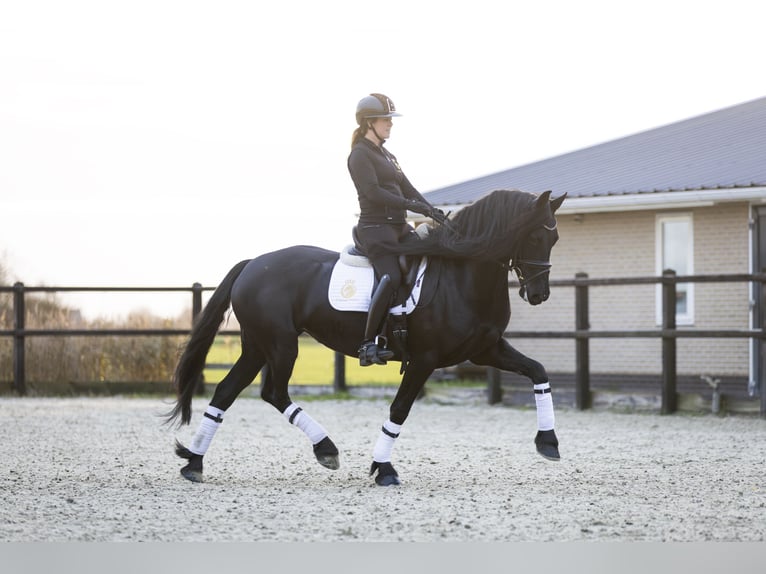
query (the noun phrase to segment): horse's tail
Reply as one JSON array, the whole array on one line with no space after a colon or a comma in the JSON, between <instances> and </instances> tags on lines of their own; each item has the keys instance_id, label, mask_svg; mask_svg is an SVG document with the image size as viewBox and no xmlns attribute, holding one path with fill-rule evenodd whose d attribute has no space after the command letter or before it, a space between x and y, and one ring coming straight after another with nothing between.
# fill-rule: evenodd
<instances>
[{"instance_id":1,"label":"horse's tail","mask_svg":"<svg viewBox=\"0 0 766 574\"><path fill-rule=\"evenodd\" d=\"M191 404L197 382L202 374L208 352L213 343L219 327L223 321L230 302L233 284L250 260L243 260L232 268L214 292L204 309L196 320L187 343L176 367L173 379L173 386L177 394L177 399L174 407L166 417L166 423L171 424L180 416L180 424L189 424L191 419Z\"/></svg>"}]
</instances>

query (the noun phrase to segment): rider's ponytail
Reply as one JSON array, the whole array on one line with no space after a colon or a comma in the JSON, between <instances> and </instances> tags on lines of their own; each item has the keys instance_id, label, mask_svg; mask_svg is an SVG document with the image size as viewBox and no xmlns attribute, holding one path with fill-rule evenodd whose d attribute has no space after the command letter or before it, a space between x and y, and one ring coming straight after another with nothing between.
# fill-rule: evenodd
<instances>
[{"instance_id":1,"label":"rider's ponytail","mask_svg":"<svg viewBox=\"0 0 766 574\"><path fill-rule=\"evenodd\" d=\"M366 122L364 124L356 128L353 133L352 138L351 147L353 148L354 145L363 138L364 138L368 130L368 126Z\"/></svg>"}]
</instances>

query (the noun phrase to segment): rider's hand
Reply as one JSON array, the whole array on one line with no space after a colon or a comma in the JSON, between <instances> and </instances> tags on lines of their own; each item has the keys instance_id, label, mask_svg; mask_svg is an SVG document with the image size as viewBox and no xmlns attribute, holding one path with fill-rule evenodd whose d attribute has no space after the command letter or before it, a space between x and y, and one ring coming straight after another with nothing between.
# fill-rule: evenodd
<instances>
[{"instance_id":1,"label":"rider's hand","mask_svg":"<svg viewBox=\"0 0 766 574\"><path fill-rule=\"evenodd\" d=\"M408 199L410 200L406 200L405 207L410 211L421 214L427 216L431 216L433 209L429 204L416 200Z\"/></svg>"},{"instance_id":2,"label":"rider's hand","mask_svg":"<svg viewBox=\"0 0 766 574\"><path fill-rule=\"evenodd\" d=\"M434 207L432 207L431 218L440 223L444 222L447 218L446 214L441 209Z\"/></svg>"}]
</instances>

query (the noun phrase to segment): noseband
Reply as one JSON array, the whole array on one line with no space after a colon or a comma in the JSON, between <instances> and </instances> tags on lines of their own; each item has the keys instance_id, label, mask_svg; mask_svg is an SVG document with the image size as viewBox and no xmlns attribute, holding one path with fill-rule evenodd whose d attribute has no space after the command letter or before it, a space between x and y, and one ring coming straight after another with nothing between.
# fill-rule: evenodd
<instances>
[{"instance_id":1,"label":"noseband","mask_svg":"<svg viewBox=\"0 0 766 574\"><path fill-rule=\"evenodd\" d=\"M549 272L551 268L551 264L549 261L517 259L507 266L509 270L515 271L519 281L520 287L524 288L530 282L542 275ZM525 277L520 267L521 264L537 268L539 269L529 277Z\"/></svg>"}]
</instances>

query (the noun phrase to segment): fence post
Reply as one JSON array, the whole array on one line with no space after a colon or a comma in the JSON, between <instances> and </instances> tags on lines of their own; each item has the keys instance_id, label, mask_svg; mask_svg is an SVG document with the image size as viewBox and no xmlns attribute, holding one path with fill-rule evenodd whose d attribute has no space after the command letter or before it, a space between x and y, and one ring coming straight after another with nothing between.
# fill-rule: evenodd
<instances>
[{"instance_id":1,"label":"fence post","mask_svg":"<svg viewBox=\"0 0 766 574\"><path fill-rule=\"evenodd\" d=\"M193 324L202 309L202 285L196 281L192 286L192 322Z\"/></svg>"},{"instance_id":2,"label":"fence post","mask_svg":"<svg viewBox=\"0 0 766 574\"><path fill-rule=\"evenodd\" d=\"M662 336L662 391L661 414L670 414L675 412L677 408L677 390L676 343L676 337ZM676 330L676 273L672 270L664 270L662 285L662 330Z\"/></svg>"},{"instance_id":3,"label":"fence post","mask_svg":"<svg viewBox=\"0 0 766 574\"><path fill-rule=\"evenodd\" d=\"M577 409L583 410L590 408L591 404L589 356L589 339L584 336L577 336L575 341L576 349L575 405ZM579 280L586 280L588 277L587 273L579 272L575 274L575 327L577 331L586 331L590 329L589 318L589 292L587 284L577 284Z\"/></svg>"},{"instance_id":4,"label":"fence post","mask_svg":"<svg viewBox=\"0 0 766 574\"><path fill-rule=\"evenodd\" d=\"M334 375L333 386L334 392L345 392L347 389L345 374L345 355L340 352L335 352L334 367Z\"/></svg>"},{"instance_id":5,"label":"fence post","mask_svg":"<svg viewBox=\"0 0 766 574\"><path fill-rule=\"evenodd\" d=\"M202 286L199 282L195 282L192 286L192 326L196 325L196 320L202 309ZM204 394L205 383L204 378L204 373L200 374L200 375L195 383L195 394L200 395Z\"/></svg>"},{"instance_id":6,"label":"fence post","mask_svg":"<svg viewBox=\"0 0 766 574\"><path fill-rule=\"evenodd\" d=\"M488 384L487 393L487 398L490 405L499 403L502 401L503 393L501 382L501 370L494 367L487 368L487 380Z\"/></svg>"},{"instance_id":7,"label":"fence post","mask_svg":"<svg viewBox=\"0 0 766 574\"><path fill-rule=\"evenodd\" d=\"M25 337L22 332L25 328L25 310L24 285L20 282L16 282L13 287L14 329L16 332L13 337L13 373L14 389L21 395L26 395L25 364Z\"/></svg>"},{"instance_id":8,"label":"fence post","mask_svg":"<svg viewBox=\"0 0 766 574\"><path fill-rule=\"evenodd\" d=\"M760 395L760 417L766 419L766 385L764 381L766 381L766 348L766 340L762 339L757 339L758 352L760 358L759 362L758 385L758 391ZM760 311L759 323L762 331L766 330L766 325L764 322L764 316L766 316L766 282L758 282L759 287L760 303L758 307Z\"/></svg>"}]
</instances>

